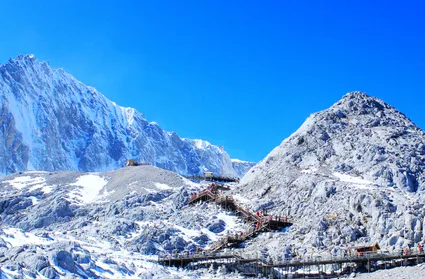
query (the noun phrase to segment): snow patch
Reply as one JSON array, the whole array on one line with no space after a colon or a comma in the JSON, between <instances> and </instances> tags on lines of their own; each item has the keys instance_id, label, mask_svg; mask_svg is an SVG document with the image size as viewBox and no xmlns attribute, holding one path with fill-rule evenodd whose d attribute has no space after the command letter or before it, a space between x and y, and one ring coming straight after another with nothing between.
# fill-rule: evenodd
<instances>
[{"instance_id":1,"label":"snow patch","mask_svg":"<svg viewBox=\"0 0 425 279\"><path fill-rule=\"evenodd\" d=\"M19 190L27 186L27 182L31 180L31 177L29 176L24 176L22 177L18 177L12 180L6 181L4 182L8 182L10 186L11 186Z\"/></svg>"},{"instance_id":2,"label":"snow patch","mask_svg":"<svg viewBox=\"0 0 425 279\"><path fill-rule=\"evenodd\" d=\"M35 205L39 203L37 198L32 196L30 198L32 202L33 205Z\"/></svg>"},{"instance_id":3,"label":"snow patch","mask_svg":"<svg viewBox=\"0 0 425 279\"><path fill-rule=\"evenodd\" d=\"M196 148L201 149L205 149L209 147L210 145L211 147L211 143L208 142L200 139L193 139L195 140L191 140L195 143Z\"/></svg>"},{"instance_id":4,"label":"snow patch","mask_svg":"<svg viewBox=\"0 0 425 279\"><path fill-rule=\"evenodd\" d=\"M357 188L362 189L370 189L371 187L367 185L372 185L375 183L357 177L353 177L346 174L336 173L336 171L333 175L343 182L347 182L351 184Z\"/></svg>"},{"instance_id":5,"label":"snow patch","mask_svg":"<svg viewBox=\"0 0 425 279\"><path fill-rule=\"evenodd\" d=\"M155 183L155 187L159 189L160 190L169 190L173 188L169 186L169 185L161 183Z\"/></svg>"},{"instance_id":6,"label":"snow patch","mask_svg":"<svg viewBox=\"0 0 425 279\"><path fill-rule=\"evenodd\" d=\"M70 193L69 196L72 199L76 199L85 204L95 201L99 198L99 193L102 189L107 183L107 180L97 175L90 174L88 175L80 176L75 183L69 185L72 186L78 186L77 190Z\"/></svg>"},{"instance_id":7,"label":"snow patch","mask_svg":"<svg viewBox=\"0 0 425 279\"><path fill-rule=\"evenodd\" d=\"M307 169L301 170L301 173L306 174L312 174L317 172L317 168L310 168L312 169Z\"/></svg>"},{"instance_id":8,"label":"snow patch","mask_svg":"<svg viewBox=\"0 0 425 279\"><path fill-rule=\"evenodd\" d=\"M47 244L50 242L49 241L43 238L41 238L32 233L26 232L22 232L21 230L14 228L6 228L2 230L5 232L5 235L0 235L0 239L1 237L5 242L9 243L12 247L18 247L24 245L42 245Z\"/></svg>"}]
</instances>

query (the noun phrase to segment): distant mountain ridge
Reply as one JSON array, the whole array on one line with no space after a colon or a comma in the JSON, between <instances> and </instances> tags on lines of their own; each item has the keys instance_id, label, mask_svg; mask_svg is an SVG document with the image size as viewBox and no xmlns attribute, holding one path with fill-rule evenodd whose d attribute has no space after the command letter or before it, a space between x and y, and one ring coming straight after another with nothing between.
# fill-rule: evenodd
<instances>
[{"instance_id":1,"label":"distant mountain ridge","mask_svg":"<svg viewBox=\"0 0 425 279\"><path fill-rule=\"evenodd\" d=\"M231 159L233 168L237 173L239 177L243 177L256 163L247 161L244 161L236 159Z\"/></svg>"},{"instance_id":2,"label":"distant mountain ridge","mask_svg":"<svg viewBox=\"0 0 425 279\"><path fill-rule=\"evenodd\" d=\"M194 175L201 174L206 170L232 177L242 176L239 167L235 170L229 155L218 147L202 140L181 139L175 132L165 132L154 122L148 122L143 114L132 108L123 108L112 102L92 87L84 85L62 69L52 69L47 62L40 62L32 55L20 55L15 59L11 59L4 65L0 65L0 174L4 175L23 170L38 170L53 171L60 170L103 171L123 167L126 160L131 158L145 162L149 162L156 166L182 174Z\"/></svg>"}]
</instances>

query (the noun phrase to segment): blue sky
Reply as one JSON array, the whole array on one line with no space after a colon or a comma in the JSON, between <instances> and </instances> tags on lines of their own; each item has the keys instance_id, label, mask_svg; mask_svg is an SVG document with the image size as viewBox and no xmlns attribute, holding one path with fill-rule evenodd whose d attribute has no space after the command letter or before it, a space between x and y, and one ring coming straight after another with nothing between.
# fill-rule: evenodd
<instances>
[{"instance_id":1,"label":"blue sky","mask_svg":"<svg viewBox=\"0 0 425 279\"><path fill-rule=\"evenodd\" d=\"M121 105L134 107L145 114L148 120L158 122L166 131L176 131L181 137L205 139L217 145L223 145L232 158L259 161L284 139L297 129L311 113L325 109L340 99L348 91L359 90L383 99L403 112L424 130L425 126L424 108L425 66L425 5L423 1L201 1L85 1L1 0L0 5L0 64L19 54L33 53L38 59L49 61L52 66L63 68L83 82L96 88L110 99Z\"/></svg>"}]
</instances>

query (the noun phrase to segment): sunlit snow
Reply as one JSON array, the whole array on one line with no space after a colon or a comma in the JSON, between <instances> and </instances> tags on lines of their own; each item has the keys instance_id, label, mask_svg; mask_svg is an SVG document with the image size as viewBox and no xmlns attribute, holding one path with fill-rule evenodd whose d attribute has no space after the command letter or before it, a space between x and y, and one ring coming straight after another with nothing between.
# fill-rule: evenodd
<instances>
[{"instance_id":1,"label":"sunlit snow","mask_svg":"<svg viewBox=\"0 0 425 279\"><path fill-rule=\"evenodd\" d=\"M69 185L72 186L79 186L77 190L70 193L69 196L72 199L76 199L83 203L89 203L99 198L99 194L103 187L107 184L107 180L103 178L92 174L80 176L75 183Z\"/></svg>"}]
</instances>

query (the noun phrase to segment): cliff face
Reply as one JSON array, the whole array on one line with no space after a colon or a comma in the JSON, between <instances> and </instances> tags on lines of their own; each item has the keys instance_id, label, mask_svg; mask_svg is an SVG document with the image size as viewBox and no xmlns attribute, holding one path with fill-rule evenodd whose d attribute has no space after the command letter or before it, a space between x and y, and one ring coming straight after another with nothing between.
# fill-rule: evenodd
<instances>
[{"instance_id":1,"label":"cliff face","mask_svg":"<svg viewBox=\"0 0 425 279\"><path fill-rule=\"evenodd\" d=\"M252 162L249 162L236 159L232 159L232 165L234 170L235 170L239 177L243 177L253 166L255 166L256 163Z\"/></svg>"},{"instance_id":2,"label":"cliff face","mask_svg":"<svg viewBox=\"0 0 425 279\"><path fill-rule=\"evenodd\" d=\"M147 121L143 114L131 108L123 108L110 101L104 96L93 88L83 84L61 69L53 69L45 62L39 62L31 54L11 59L6 65L0 65L0 157L0 174L7 174L27 169L52 171L59 170L102 171L122 167L127 159L131 158L182 174L200 174L207 170L233 177L237 176L229 156L218 147L199 140L182 139L177 134L165 132L156 123Z\"/></svg>"}]
</instances>

